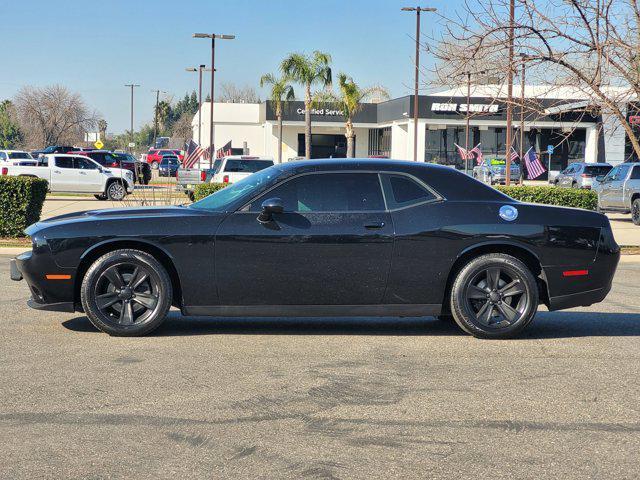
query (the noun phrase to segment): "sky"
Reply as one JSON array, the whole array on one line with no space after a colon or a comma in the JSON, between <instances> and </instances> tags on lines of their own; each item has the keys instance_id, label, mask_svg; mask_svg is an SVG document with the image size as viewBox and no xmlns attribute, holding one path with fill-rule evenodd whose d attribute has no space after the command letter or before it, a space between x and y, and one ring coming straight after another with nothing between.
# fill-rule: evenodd
<instances>
[{"instance_id":1,"label":"sky","mask_svg":"<svg viewBox=\"0 0 640 480\"><path fill-rule=\"evenodd\" d=\"M254 86L264 100L267 91L258 88L259 77L266 72L276 72L281 59L291 52L321 50L333 55L333 72L345 71L363 86L381 84L395 97L411 93L413 89L415 14L400 11L401 6L414 6L416 2L397 0L205 0L118 0L88 1L0 0L0 17L2 25L0 100L13 97L22 86L61 84L82 95L87 104L98 111L107 121L110 133L121 133L130 126L130 92L124 85L130 83L140 84L135 93L134 108L135 128L152 121L155 88L168 92L160 98L177 100L197 88L197 74L186 72L184 68L210 63L210 41L192 38L193 32L212 32L237 35L235 40L218 41L216 49L216 85L225 82ZM461 1L430 0L419 5L437 7L441 13L450 13ZM422 29L429 34L439 32L438 17L423 13Z\"/></svg>"}]
</instances>

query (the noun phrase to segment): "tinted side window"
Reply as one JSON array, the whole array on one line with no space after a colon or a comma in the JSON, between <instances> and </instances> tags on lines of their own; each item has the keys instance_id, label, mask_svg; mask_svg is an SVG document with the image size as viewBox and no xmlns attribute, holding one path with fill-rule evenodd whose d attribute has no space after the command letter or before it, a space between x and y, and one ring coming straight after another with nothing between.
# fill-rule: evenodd
<instances>
[{"instance_id":1,"label":"tinted side window","mask_svg":"<svg viewBox=\"0 0 640 480\"><path fill-rule=\"evenodd\" d=\"M6 160L7 158L7 156L4 152L0 152L0 160Z\"/></svg>"},{"instance_id":2,"label":"tinted side window","mask_svg":"<svg viewBox=\"0 0 640 480\"><path fill-rule=\"evenodd\" d=\"M640 180L640 166L635 166L632 172L630 179L639 180Z\"/></svg>"},{"instance_id":3,"label":"tinted side window","mask_svg":"<svg viewBox=\"0 0 640 480\"><path fill-rule=\"evenodd\" d=\"M267 199L276 197L282 199L285 211L296 212L330 212L363 211L380 211L385 209L379 181L377 174L371 173L345 173L343 174L317 174L305 175L291 180L266 193L260 198L252 203L250 207L250 211L260 211L262 202Z\"/></svg>"},{"instance_id":4,"label":"tinted side window","mask_svg":"<svg viewBox=\"0 0 640 480\"><path fill-rule=\"evenodd\" d=\"M74 168L73 163L73 158L71 157L55 157L55 163L57 167L61 168L70 169Z\"/></svg>"},{"instance_id":5,"label":"tinted side window","mask_svg":"<svg viewBox=\"0 0 640 480\"><path fill-rule=\"evenodd\" d=\"M262 170L273 165L273 162L269 161L255 160L245 160L231 159L227 160L224 172L233 172L254 173L258 171Z\"/></svg>"},{"instance_id":6,"label":"tinted side window","mask_svg":"<svg viewBox=\"0 0 640 480\"><path fill-rule=\"evenodd\" d=\"M405 207L432 200L437 198L434 194L412 179L403 175L384 174L382 175L388 207L392 209Z\"/></svg>"},{"instance_id":7,"label":"tinted side window","mask_svg":"<svg viewBox=\"0 0 640 480\"><path fill-rule=\"evenodd\" d=\"M618 167L619 171L617 172L615 180L625 180L629 171L630 167L629 165L621 165Z\"/></svg>"},{"instance_id":8,"label":"tinted side window","mask_svg":"<svg viewBox=\"0 0 640 480\"><path fill-rule=\"evenodd\" d=\"M84 170L92 170L97 169L97 166L92 162L87 159L81 158L76 158L75 161L76 164L76 168Z\"/></svg>"}]
</instances>

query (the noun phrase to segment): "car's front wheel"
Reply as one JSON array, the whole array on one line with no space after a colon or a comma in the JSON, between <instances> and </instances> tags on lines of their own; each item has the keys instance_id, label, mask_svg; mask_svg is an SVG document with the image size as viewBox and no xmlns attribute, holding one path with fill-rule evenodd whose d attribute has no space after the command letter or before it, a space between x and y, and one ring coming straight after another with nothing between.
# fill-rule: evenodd
<instances>
[{"instance_id":1,"label":"car's front wheel","mask_svg":"<svg viewBox=\"0 0 640 480\"><path fill-rule=\"evenodd\" d=\"M635 198L632 203L631 210L632 220L635 225L640 225L640 198Z\"/></svg>"},{"instance_id":2,"label":"car's front wheel","mask_svg":"<svg viewBox=\"0 0 640 480\"><path fill-rule=\"evenodd\" d=\"M172 285L166 270L158 260L146 252L132 249L122 249L107 253L96 260L87 271L81 286L81 302L86 315L95 327L111 335L118 336L137 336L147 334L162 324L171 305L172 293Z\"/></svg>"},{"instance_id":3,"label":"car's front wheel","mask_svg":"<svg viewBox=\"0 0 640 480\"><path fill-rule=\"evenodd\" d=\"M465 331L479 338L508 338L517 334L533 320L538 306L538 290L535 278L526 265L515 257L499 253L481 255L472 260L458 273L452 286L450 307L457 324Z\"/></svg>"},{"instance_id":4,"label":"car's front wheel","mask_svg":"<svg viewBox=\"0 0 640 480\"><path fill-rule=\"evenodd\" d=\"M107 188L106 194L109 200L116 201L122 201L125 197L127 193L125 188L123 184L119 181L112 181Z\"/></svg>"}]
</instances>

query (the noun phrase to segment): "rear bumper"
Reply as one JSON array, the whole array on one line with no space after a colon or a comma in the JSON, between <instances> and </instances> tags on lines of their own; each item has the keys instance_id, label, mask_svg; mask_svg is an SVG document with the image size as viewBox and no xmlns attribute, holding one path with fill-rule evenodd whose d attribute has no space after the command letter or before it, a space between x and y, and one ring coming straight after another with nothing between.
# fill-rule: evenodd
<instances>
[{"instance_id":1,"label":"rear bumper","mask_svg":"<svg viewBox=\"0 0 640 480\"><path fill-rule=\"evenodd\" d=\"M603 301L611 289L610 285L606 287L592 290L549 298L549 311L558 310L582 306L588 306Z\"/></svg>"}]
</instances>

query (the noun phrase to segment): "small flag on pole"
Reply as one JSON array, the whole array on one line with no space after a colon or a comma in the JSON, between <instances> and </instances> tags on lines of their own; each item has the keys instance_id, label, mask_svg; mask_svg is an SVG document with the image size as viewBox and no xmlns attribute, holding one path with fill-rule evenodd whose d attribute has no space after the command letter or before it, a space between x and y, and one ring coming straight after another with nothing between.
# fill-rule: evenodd
<instances>
[{"instance_id":1,"label":"small flag on pole","mask_svg":"<svg viewBox=\"0 0 640 480\"><path fill-rule=\"evenodd\" d=\"M188 144L186 153L184 158L183 165L184 168L192 168L197 162L204 153L204 151L197 142L191 139Z\"/></svg>"},{"instance_id":2,"label":"small flag on pole","mask_svg":"<svg viewBox=\"0 0 640 480\"><path fill-rule=\"evenodd\" d=\"M481 143L480 143L474 147L470 152L470 153L475 154L476 161L478 165L482 164L483 160L483 155L481 149L480 150Z\"/></svg>"},{"instance_id":3,"label":"small flag on pole","mask_svg":"<svg viewBox=\"0 0 640 480\"><path fill-rule=\"evenodd\" d=\"M512 162L519 158L519 154L518 154L513 146L512 145L511 150L509 157L509 160Z\"/></svg>"},{"instance_id":4,"label":"small flag on pole","mask_svg":"<svg viewBox=\"0 0 640 480\"><path fill-rule=\"evenodd\" d=\"M538 177L543 174L546 170L540 161L536 153L533 149L533 147L531 147L524 156L524 159L529 179L534 179Z\"/></svg>"},{"instance_id":5,"label":"small flag on pole","mask_svg":"<svg viewBox=\"0 0 640 480\"><path fill-rule=\"evenodd\" d=\"M466 160L473 159L473 155L472 151L469 151L462 147L454 143L454 144L458 150L460 156L462 160Z\"/></svg>"},{"instance_id":6,"label":"small flag on pole","mask_svg":"<svg viewBox=\"0 0 640 480\"><path fill-rule=\"evenodd\" d=\"M231 155L232 150L231 141L230 141L222 147L216 151L216 158L221 158L226 156Z\"/></svg>"}]
</instances>

